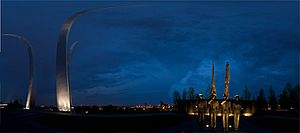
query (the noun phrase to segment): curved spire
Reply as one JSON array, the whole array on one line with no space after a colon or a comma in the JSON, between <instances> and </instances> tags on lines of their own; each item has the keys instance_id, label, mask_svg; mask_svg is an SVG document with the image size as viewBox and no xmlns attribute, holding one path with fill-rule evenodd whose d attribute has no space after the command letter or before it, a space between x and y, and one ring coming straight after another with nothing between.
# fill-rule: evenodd
<instances>
[{"instance_id":1,"label":"curved spire","mask_svg":"<svg viewBox=\"0 0 300 133\"><path fill-rule=\"evenodd\" d=\"M71 111L71 98L70 94L69 75L69 69L70 53L73 48L76 44L75 42L72 46L70 50L67 49L68 39L69 33L71 28L73 24L81 15L89 13L100 9L105 9L103 8L91 8L89 9L85 9L78 12L70 16L65 22L62 27L60 31L59 37L57 45L56 66L56 86L57 102L57 106L59 111ZM108 8L112 8L110 7L105 7Z\"/></svg>"},{"instance_id":2,"label":"curved spire","mask_svg":"<svg viewBox=\"0 0 300 133\"><path fill-rule=\"evenodd\" d=\"M69 17L65 22L62 27L60 31L59 37L57 45L56 65L56 86L57 102L57 106L59 111L71 111L70 93L69 88L69 69L68 67L70 58L69 50L67 50L68 38L69 33L73 23L78 17L84 14L95 10L94 8L92 9L86 9L78 12Z\"/></svg>"},{"instance_id":3,"label":"curved spire","mask_svg":"<svg viewBox=\"0 0 300 133\"><path fill-rule=\"evenodd\" d=\"M78 42L79 41L77 41L73 42L73 43L68 50L67 54L68 52L68 64L70 64L71 60L71 58L74 48L77 46Z\"/></svg>"},{"instance_id":4,"label":"curved spire","mask_svg":"<svg viewBox=\"0 0 300 133\"><path fill-rule=\"evenodd\" d=\"M57 102L57 106L59 111L71 111L71 98L70 94L69 75L69 66L68 68L69 62L69 52L67 48L69 32L74 22L81 16L88 13L94 12L98 10L121 7L129 7L127 6L111 6L107 7L101 7L85 9L78 12L77 12L69 17L67 19L64 23L60 31L60 32L57 44L56 65L56 88Z\"/></svg>"},{"instance_id":5,"label":"curved spire","mask_svg":"<svg viewBox=\"0 0 300 133\"><path fill-rule=\"evenodd\" d=\"M2 34L2 36L7 36L16 38L20 40L26 46L28 54L29 60L29 79L28 92L25 107L25 109L29 109L34 107L35 105L35 100L36 90L34 76L34 70L33 53L32 46L30 42L24 37L20 35L16 34Z\"/></svg>"}]
</instances>

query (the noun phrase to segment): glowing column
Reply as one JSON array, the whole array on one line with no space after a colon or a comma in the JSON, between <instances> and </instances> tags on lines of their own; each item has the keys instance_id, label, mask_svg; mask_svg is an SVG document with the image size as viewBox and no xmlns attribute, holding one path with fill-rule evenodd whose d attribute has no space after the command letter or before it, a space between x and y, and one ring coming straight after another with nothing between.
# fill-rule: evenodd
<instances>
[{"instance_id":1,"label":"glowing column","mask_svg":"<svg viewBox=\"0 0 300 133\"><path fill-rule=\"evenodd\" d=\"M100 7L81 10L81 11L77 12L69 17L65 22L62 27L60 31L59 38L57 44L56 65L56 86L57 102L57 106L59 111L71 111L71 99L70 95L69 74L69 64L71 52L67 48L68 40L68 36L71 28L73 24L81 15L93 12L99 10L112 8L123 7L128 7L126 6L111 6L107 7ZM69 49L71 49L76 45L74 42L74 45Z\"/></svg>"},{"instance_id":2,"label":"glowing column","mask_svg":"<svg viewBox=\"0 0 300 133\"><path fill-rule=\"evenodd\" d=\"M79 17L83 14L96 10L93 7L92 9L88 9L80 11L69 17L65 22L60 31L59 37L57 45L56 66L56 85L57 103L57 107L59 111L71 111L71 99L70 95L69 74L69 65L71 50L67 49L68 40L68 36L73 23ZM72 49L73 45L71 48Z\"/></svg>"},{"instance_id":3,"label":"glowing column","mask_svg":"<svg viewBox=\"0 0 300 133\"><path fill-rule=\"evenodd\" d=\"M28 92L26 102L25 109L29 109L34 107L35 105L35 100L36 90L34 76L35 75L34 72L33 54L32 46L30 42L24 37L16 34L3 34L3 36L7 36L16 38L20 40L21 40L22 43L26 45L28 53L29 61L29 78Z\"/></svg>"}]
</instances>

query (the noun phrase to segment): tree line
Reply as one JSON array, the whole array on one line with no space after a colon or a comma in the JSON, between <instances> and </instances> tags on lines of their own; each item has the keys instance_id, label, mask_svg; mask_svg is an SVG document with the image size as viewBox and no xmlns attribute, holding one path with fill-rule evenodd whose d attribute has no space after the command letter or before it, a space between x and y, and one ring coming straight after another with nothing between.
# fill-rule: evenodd
<instances>
[{"instance_id":1,"label":"tree line","mask_svg":"<svg viewBox=\"0 0 300 133\"><path fill-rule=\"evenodd\" d=\"M255 97L251 95L250 89L246 86L245 87L243 91L243 95L241 96L241 100L248 101L255 101L258 109L266 109L275 110L279 109L286 110L293 110L291 109L299 110L299 89L300 89L299 85L297 85L293 86L293 85L289 83L288 82L280 93L278 97L275 91L271 85L268 90L269 92L269 97L266 97L265 93L265 89L263 88L260 89L259 93L255 99ZM192 100L197 99L197 95L195 93L195 89L191 87L187 89L183 89L183 93L179 93L176 89L173 93L173 100L174 104L177 104L179 100ZM210 86L206 91L208 96L210 91Z\"/></svg>"},{"instance_id":2,"label":"tree line","mask_svg":"<svg viewBox=\"0 0 300 133\"><path fill-rule=\"evenodd\" d=\"M270 93L269 97L266 98L265 93L264 95L264 90L262 87L261 89L258 96L257 97L257 105L258 109L263 109L268 108L272 110L281 109L287 110L291 110L296 109L294 110L299 110L299 85L295 85L293 88L292 84L288 83L285 86L279 96L277 97L275 92L272 86L269 87L269 93ZM278 101L277 99L278 98Z\"/></svg>"}]
</instances>

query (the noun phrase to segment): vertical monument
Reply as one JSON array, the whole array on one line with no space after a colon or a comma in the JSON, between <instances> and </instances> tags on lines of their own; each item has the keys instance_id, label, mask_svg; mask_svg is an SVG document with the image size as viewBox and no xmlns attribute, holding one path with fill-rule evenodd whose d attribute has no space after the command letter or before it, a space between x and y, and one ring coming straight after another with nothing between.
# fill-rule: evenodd
<instances>
[{"instance_id":1,"label":"vertical monument","mask_svg":"<svg viewBox=\"0 0 300 133\"><path fill-rule=\"evenodd\" d=\"M108 9L112 8L123 7L129 7L127 6L110 6L106 7L101 7L85 9L77 12L69 17L67 19L60 30L59 36L57 44L56 65L56 89L57 103L57 107L59 111L67 111L67 112L71 111L71 99L70 92L69 73L69 64L71 52L76 43L74 43L68 51L68 47L67 49L68 42L68 38L70 30L74 22L81 16L88 13L94 12L98 10Z\"/></svg>"},{"instance_id":2,"label":"vertical monument","mask_svg":"<svg viewBox=\"0 0 300 133\"><path fill-rule=\"evenodd\" d=\"M223 95L224 99L221 103L222 111L222 119L223 127L225 132L228 131L229 125L229 114L231 111L231 102L229 100L229 83L230 77L229 68L229 64L227 61L226 65L226 69L225 82L224 93Z\"/></svg>"},{"instance_id":3,"label":"vertical monument","mask_svg":"<svg viewBox=\"0 0 300 133\"><path fill-rule=\"evenodd\" d=\"M210 98L208 102L209 106L210 120L210 126L212 129L216 129L216 121L217 123L216 119L219 108L219 103L216 99L216 90L214 78L214 65L213 63L212 70L212 79L211 94Z\"/></svg>"},{"instance_id":4,"label":"vertical monument","mask_svg":"<svg viewBox=\"0 0 300 133\"><path fill-rule=\"evenodd\" d=\"M224 97L227 97L228 99L229 95L229 87L230 73L230 67L228 61L226 64L226 69L225 82L224 93Z\"/></svg>"},{"instance_id":5,"label":"vertical monument","mask_svg":"<svg viewBox=\"0 0 300 133\"><path fill-rule=\"evenodd\" d=\"M35 75L34 70L33 53L32 46L30 42L24 37L16 34L4 34L1 36L7 36L16 38L20 40L21 40L22 43L26 45L27 50L29 59L29 79L28 92L26 101L25 108L26 109L34 108L35 104L36 89L35 84L36 86L34 76Z\"/></svg>"},{"instance_id":6,"label":"vertical monument","mask_svg":"<svg viewBox=\"0 0 300 133\"><path fill-rule=\"evenodd\" d=\"M69 65L71 50L67 49L68 40L68 36L73 23L82 15L96 10L101 8L93 8L89 9L86 9L78 12L70 16L65 22L62 27L60 31L59 37L57 45L56 64L56 85L57 103L57 107L59 111L71 111L71 102L69 76ZM75 42L74 44L71 48L75 46Z\"/></svg>"}]
</instances>

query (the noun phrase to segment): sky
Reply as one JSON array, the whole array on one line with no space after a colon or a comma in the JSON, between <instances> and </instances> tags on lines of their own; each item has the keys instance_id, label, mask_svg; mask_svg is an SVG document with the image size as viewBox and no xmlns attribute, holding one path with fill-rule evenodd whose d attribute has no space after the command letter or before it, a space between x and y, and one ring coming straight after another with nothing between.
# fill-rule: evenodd
<instances>
[{"instance_id":1,"label":"sky","mask_svg":"<svg viewBox=\"0 0 300 133\"><path fill-rule=\"evenodd\" d=\"M78 45L74 48L70 65L70 88L73 105L106 105L110 104L119 105L157 104L161 101L172 104L172 93L176 90L182 93L183 89L193 87L197 93L202 93L207 96L206 89L211 85L211 69L213 62L215 66L215 76L217 92L217 97L221 99L224 88L225 70L226 61L230 63L230 83L229 92L231 99L235 94L243 95L243 90L246 85L255 98L262 87L267 95L270 84L276 92L276 96L280 94L287 81L293 85L299 84L300 29L299 8L299 2L164 2L80 2L76 1L68 2L38 2L34 1L28 2L10 1L12 2L2 2L1 29L2 33L17 33L27 38L33 44L36 77L37 83L37 104L56 105L55 75L56 49L59 32L62 25L69 16L82 9L94 7L123 6L83 15L74 23L69 36L69 47L73 42L78 41ZM28 72L28 56L24 45L14 38L2 37L0 61L1 101L8 102L13 99L20 99L25 103L29 76Z\"/></svg>"}]
</instances>

